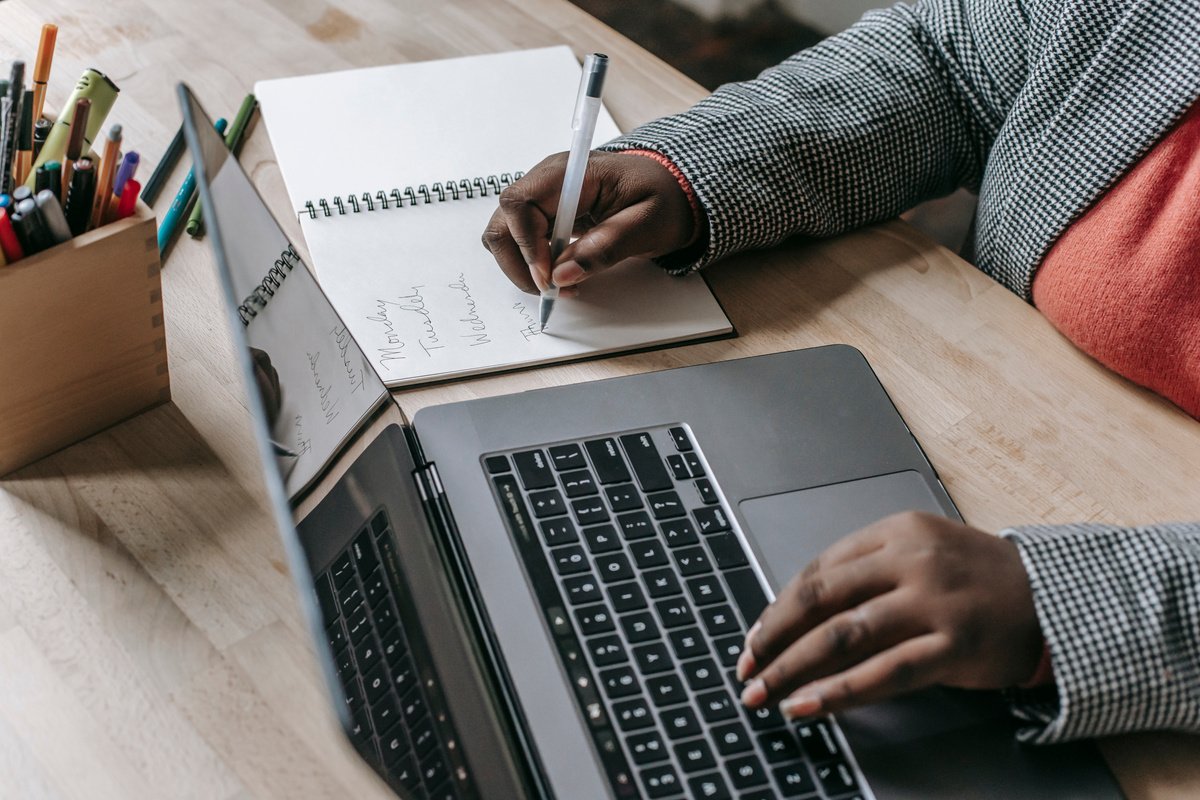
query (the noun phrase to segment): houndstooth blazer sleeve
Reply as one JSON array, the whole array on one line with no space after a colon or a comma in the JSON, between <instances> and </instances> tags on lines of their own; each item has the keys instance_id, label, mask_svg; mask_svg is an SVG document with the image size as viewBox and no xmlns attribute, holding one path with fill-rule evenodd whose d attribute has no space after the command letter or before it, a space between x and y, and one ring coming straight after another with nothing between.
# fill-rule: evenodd
<instances>
[{"instance_id":1,"label":"houndstooth blazer sleeve","mask_svg":"<svg viewBox=\"0 0 1200 800\"><path fill-rule=\"evenodd\" d=\"M867 14L859 24L768 69L756 80L724 86L686 112L651 122L599 148L604 150L649 149L667 156L687 176L708 216L707 248L663 265L677 273L698 268L735 251L771 246L796 233L823 237L894 216L928 198L945 195L960 186L978 188L989 148L1025 78L1025 17L1015 0L922 0L912 7L901 5Z\"/></svg>"},{"instance_id":2,"label":"houndstooth blazer sleeve","mask_svg":"<svg viewBox=\"0 0 1200 800\"><path fill-rule=\"evenodd\" d=\"M1019 733L1022 740L1045 743L1148 729L1200 730L1200 522L1128 528L1097 524L1018 527L1000 533L1016 543L1031 582L1038 618L1051 653L1055 686L1008 693L1015 714L1031 724Z\"/></svg>"}]
</instances>

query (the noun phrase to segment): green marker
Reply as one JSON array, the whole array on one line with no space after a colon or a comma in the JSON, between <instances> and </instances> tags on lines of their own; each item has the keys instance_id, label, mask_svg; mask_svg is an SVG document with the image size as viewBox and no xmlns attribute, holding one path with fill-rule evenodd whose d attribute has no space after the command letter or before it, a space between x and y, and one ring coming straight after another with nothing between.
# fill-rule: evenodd
<instances>
[{"instance_id":1,"label":"green marker","mask_svg":"<svg viewBox=\"0 0 1200 800\"><path fill-rule=\"evenodd\" d=\"M256 106L256 97L252 94L248 94L244 99L232 125L225 136L225 144L230 151L235 154L251 117ZM186 225L185 229L188 234L194 237L201 235L203 227L203 207L201 203L196 203Z\"/></svg>"},{"instance_id":2,"label":"green marker","mask_svg":"<svg viewBox=\"0 0 1200 800\"><path fill-rule=\"evenodd\" d=\"M50 132L32 168L26 185L33 189L37 167L49 161L63 161L66 154L70 132L70 126L78 99L86 98L92 102L84 135L83 153L87 155L93 141L100 131L120 91L106 76L94 69L88 69L83 73Z\"/></svg>"}]
</instances>

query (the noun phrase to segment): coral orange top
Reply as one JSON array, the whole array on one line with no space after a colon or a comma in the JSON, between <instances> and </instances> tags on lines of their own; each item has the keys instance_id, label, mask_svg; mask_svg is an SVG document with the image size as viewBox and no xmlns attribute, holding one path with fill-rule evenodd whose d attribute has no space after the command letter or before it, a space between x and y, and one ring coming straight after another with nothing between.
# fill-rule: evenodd
<instances>
[{"instance_id":1,"label":"coral orange top","mask_svg":"<svg viewBox=\"0 0 1200 800\"><path fill-rule=\"evenodd\" d=\"M1048 253L1033 282L1033 304L1062 332L1080 348L1116 372L1168 398L1192 416L1200 419L1200 105L1198 101L1143 159L1064 233Z\"/></svg>"}]
</instances>

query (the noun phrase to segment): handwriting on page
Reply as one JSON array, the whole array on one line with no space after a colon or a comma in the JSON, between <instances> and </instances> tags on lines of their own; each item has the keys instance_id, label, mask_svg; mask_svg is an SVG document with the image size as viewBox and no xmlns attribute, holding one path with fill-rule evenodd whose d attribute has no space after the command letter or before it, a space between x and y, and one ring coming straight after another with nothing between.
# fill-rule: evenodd
<instances>
[{"instance_id":1,"label":"handwriting on page","mask_svg":"<svg viewBox=\"0 0 1200 800\"><path fill-rule=\"evenodd\" d=\"M497 346L498 336L527 342L540 334L535 305L499 303L487 292L477 295L466 272L458 272L449 282L439 285L421 284L408 287L395 296L375 299L365 319L370 323L371 337L364 343L384 372L412 370L411 361L429 362L471 349Z\"/></svg>"},{"instance_id":2,"label":"handwriting on page","mask_svg":"<svg viewBox=\"0 0 1200 800\"><path fill-rule=\"evenodd\" d=\"M353 340L344 326L337 325L328 332L338 349L338 358L340 362L330 366L322 362L322 350L310 351L306 353L312 380L312 385L317 394L320 409L326 425L332 424L340 414L338 408L342 398L337 382L342 379L349 394L361 391L364 386L364 378L363 369L357 357L353 357L350 350ZM335 374L332 379L326 369L333 369Z\"/></svg>"}]
</instances>

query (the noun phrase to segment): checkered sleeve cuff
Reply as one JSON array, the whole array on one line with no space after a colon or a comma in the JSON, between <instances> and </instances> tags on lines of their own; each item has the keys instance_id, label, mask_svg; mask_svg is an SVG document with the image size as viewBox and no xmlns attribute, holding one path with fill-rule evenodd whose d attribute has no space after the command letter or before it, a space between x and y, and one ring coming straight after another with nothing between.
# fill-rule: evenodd
<instances>
[{"instance_id":1,"label":"checkered sleeve cuff","mask_svg":"<svg viewBox=\"0 0 1200 800\"><path fill-rule=\"evenodd\" d=\"M961 185L976 186L982 174L983 155L995 132L980 111L988 102L966 96L989 83L955 60L974 62L967 26L959 0L928 0L910 8L904 5L868 13L858 25L790 58L751 81L725 85L686 112L652 121L598 148L610 151L642 150L657 153L676 166L693 189L708 221L709 239L666 266L674 272L687 272L741 250L770 247L793 235L826 237L894 216L928 198L942 196Z\"/></svg>"},{"instance_id":2,"label":"checkered sleeve cuff","mask_svg":"<svg viewBox=\"0 0 1200 800\"><path fill-rule=\"evenodd\" d=\"M1053 686L1010 690L1008 697L1015 716L1030 723L1018 733L1021 740L1041 744L1148 729L1200 731L1200 521L1133 528L1088 524L1010 528L1000 533L1016 543L1031 583L1038 618L1053 661Z\"/></svg>"}]
</instances>

